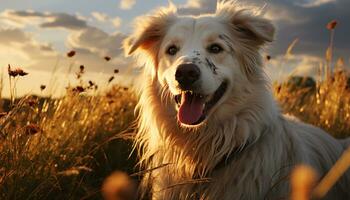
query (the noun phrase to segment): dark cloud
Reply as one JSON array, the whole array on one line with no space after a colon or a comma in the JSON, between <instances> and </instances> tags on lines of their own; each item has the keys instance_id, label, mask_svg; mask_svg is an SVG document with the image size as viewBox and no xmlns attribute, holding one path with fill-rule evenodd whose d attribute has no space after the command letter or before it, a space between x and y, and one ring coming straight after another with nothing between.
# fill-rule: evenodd
<instances>
[{"instance_id":1,"label":"dark cloud","mask_svg":"<svg viewBox=\"0 0 350 200\"><path fill-rule=\"evenodd\" d=\"M27 42L29 39L28 37L22 30L18 29L14 28L16 29L0 29L0 44L5 45L10 45L15 43L19 44Z\"/></svg>"},{"instance_id":2,"label":"dark cloud","mask_svg":"<svg viewBox=\"0 0 350 200\"><path fill-rule=\"evenodd\" d=\"M322 1L327 3L322 4L316 2L322 2L318 0L311 1L301 0L296 1L292 0L270 0L267 4L267 11L273 12L270 14L277 25L278 30L276 39L270 51L274 54L281 54L286 50L288 46L295 38L299 38L300 42L296 46L294 50L295 54L309 54L319 56L323 56L329 43L330 32L326 28L327 23L334 19L339 22L335 32L335 53L339 56L349 56L350 52L350 26L348 25L350 21L350 13L348 9L350 6L350 0ZM282 10L288 11L290 20L280 20L280 14L275 12ZM260 5L264 4L261 0L251 0ZM315 3L315 6L303 6L311 3Z\"/></svg>"},{"instance_id":3,"label":"dark cloud","mask_svg":"<svg viewBox=\"0 0 350 200\"><path fill-rule=\"evenodd\" d=\"M69 45L73 48L77 48L86 49L90 51L101 55L102 56L110 56L114 57L116 56L120 56L122 52L121 46L123 40L126 36L124 34L120 33L109 34L105 32L100 29L93 27L89 27L78 32L73 33L69 36L68 41Z\"/></svg>"},{"instance_id":4,"label":"dark cloud","mask_svg":"<svg viewBox=\"0 0 350 200\"><path fill-rule=\"evenodd\" d=\"M18 11L10 10L6 10L1 14L3 19L4 18L8 21L12 21L20 25L33 24L38 23L40 27L45 28L63 28L71 30L77 30L86 28L88 26L85 20L79 18L78 16L65 13L54 13L30 11L24 11L22 10Z\"/></svg>"},{"instance_id":5,"label":"dark cloud","mask_svg":"<svg viewBox=\"0 0 350 200\"><path fill-rule=\"evenodd\" d=\"M13 16L22 17L45 17L48 15L43 13L33 11L29 11L21 10L19 11L10 11L9 14Z\"/></svg>"},{"instance_id":6,"label":"dark cloud","mask_svg":"<svg viewBox=\"0 0 350 200\"><path fill-rule=\"evenodd\" d=\"M52 18L52 21L43 23L39 26L41 27L46 28L64 28L68 29L77 30L82 29L87 27L87 25L86 21L78 18L77 16L64 13L60 13L56 14L53 14L49 17Z\"/></svg>"}]
</instances>

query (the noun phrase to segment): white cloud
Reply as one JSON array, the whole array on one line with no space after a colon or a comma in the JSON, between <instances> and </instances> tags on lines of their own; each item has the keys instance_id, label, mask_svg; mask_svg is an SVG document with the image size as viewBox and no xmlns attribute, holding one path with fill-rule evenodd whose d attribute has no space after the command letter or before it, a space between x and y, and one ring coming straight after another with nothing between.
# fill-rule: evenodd
<instances>
[{"instance_id":1,"label":"white cloud","mask_svg":"<svg viewBox=\"0 0 350 200\"><path fill-rule=\"evenodd\" d=\"M187 0L186 4L182 5L179 6L178 12L181 14L188 14L197 15L203 13L210 13L215 12L216 8L217 2L216 0Z\"/></svg>"},{"instance_id":2,"label":"white cloud","mask_svg":"<svg viewBox=\"0 0 350 200\"><path fill-rule=\"evenodd\" d=\"M101 22L105 22L109 19L108 15L104 14L106 13L96 12L92 12L91 14L97 21Z\"/></svg>"},{"instance_id":3,"label":"white cloud","mask_svg":"<svg viewBox=\"0 0 350 200\"><path fill-rule=\"evenodd\" d=\"M330 3L334 3L337 1L335 0L309 0L303 3L299 3L298 5L299 5L306 8L316 7L326 4Z\"/></svg>"},{"instance_id":4,"label":"white cloud","mask_svg":"<svg viewBox=\"0 0 350 200\"><path fill-rule=\"evenodd\" d=\"M303 23L307 21L308 19L307 17L303 16L299 16L287 8L285 7L272 4L269 4L265 10L266 10L265 17L275 22L279 22L293 24Z\"/></svg>"},{"instance_id":5,"label":"white cloud","mask_svg":"<svg viewBox=\"0 0 350 200\"><path fill-rule=\"evenodd\" d=\"M37 13L31 10L21 11L16 11L8 9L0 13L0 22L9 26L12 27L22 28L29 25L33 25L38 24L43 22L42 16L43 17L47 14L41 13Z\"/></svg>"},{"instance_id":6,"label":"white cloud","mask_svg":"<svg viewBox=\"0 0 350 200\"><path fill-rule=\"evenodd\" d=\"M317 73L318 70L320 66L324 62L321 58L314 56L304 54L302 55L290 55L288 58L282 55L276 57L272 59L266 63L266 70L268 74L271 78L272 80L277 81L285 80L287 77L292 76L309 76L314 77Z\"/></svg>"},{"instance_id":7,"label":"white cloud","mask_svg":"<svg viewBox=\"0 0 350 200\"><path fill-rule=\"evenodd\" d=\"M102 56L110 56L114 57L120 55L122 51L121 46L122 41L125 37L125 34L119 33L109 34L97 28L93 27L90 27L83 30L77 32L73 32L68 38L68 45L72 48L77 48L86 49L90 51L101 55Z\"/></svg>"},{"instance_id":8,"label":"white cloud","mask_svg":"<svg viewBox=\"0 0 350 200\"><path fill-rule=\"evenodd\" d=\"M63 28L72 30L76 30L88 27L87 26L86 20L81 17L77 15L73 15L65 13L38 12L30 10L20 11L8 10L4 10L0 15L0 21L12 27L18 27L22 28L31 25L35 25L39 24L43 28Z\"/></svg>"},{"instance_id":9,"label":"white cloud","mask_svg":"<svg viewBox=\"0 0 350 200\"><path fill-rule=\"evenodd\" d=\"M121 0L119 6L120 8L124 10L128 10L132 8L136 3L136 0Z\"/></svg>"},{"instance_id":10,"label":"white cloud","mask_svg":"<svg viewBox=\"0 0 350 200\"><path fill-rule=\"evenodd\" d=\"M116 17L112 19L111 20L111 21L113 25L115 28L119 28L120 27L122 23L122 19L120 17Z\"/></svg>"}]
</instances>

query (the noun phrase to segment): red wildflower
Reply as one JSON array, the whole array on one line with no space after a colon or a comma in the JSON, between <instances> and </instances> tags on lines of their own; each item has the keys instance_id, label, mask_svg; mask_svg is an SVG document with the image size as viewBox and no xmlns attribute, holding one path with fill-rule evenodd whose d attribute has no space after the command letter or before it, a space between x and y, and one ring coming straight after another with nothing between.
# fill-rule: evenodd
<instances>
[{"instance_id":1,"label":"red wildflower","mask_svg":"<svg viewBox=\"0 0 350 200\"><path fill-rule=\"evenodd\" d=\"M330 21L327 25L327 29L331 30L335 29L336 25L337 27L338 22L335 20Z\"/></svg>"}]
</instances>

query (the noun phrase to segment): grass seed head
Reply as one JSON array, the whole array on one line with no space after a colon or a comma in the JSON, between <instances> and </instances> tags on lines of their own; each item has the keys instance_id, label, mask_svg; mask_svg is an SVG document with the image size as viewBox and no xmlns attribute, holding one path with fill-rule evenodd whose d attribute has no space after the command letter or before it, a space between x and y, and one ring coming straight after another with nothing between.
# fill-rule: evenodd
<instances>
[{"instance_id":1,"label":"grass seed head","mask_svg":"<svg viewBox=\"0 0 350 200\"><path fill-rule=\"evenodd\" d=\"M79 70L80 68L80 73L84 73L85 66L84 65L80 65Z\"/></svg>"},{"instance_id":2,"label":"grass seed head","mask_svg":"<svg viewBox=\"0 0 350 200\"><path fill-rule=\"evenodd\" d=\"M108 81L108 83L109 83L113 81L115 77L113 76L111 76Z\"/></svg>"},{"instance_id":3,"label":"grass seed head","mask_svg":"<svg viewBox=\"0 0 350 200\"><path fill-rule=\"evenodd\" d=\"M46 89L46 85L40 85L40 90L42 91Z\"/></svg>"},{"instance_id":4,"label":"grass seed head","mask_svg":"<svg viewBox=\"0 0 350 200\"><path fill-rule=\"evenodd\" d=\"M107 62L111 60L111 57L107 56L104 57L104 58Z\"/></svg>"},{"instance_id":5,"label":"grass seed head","mask_svg":"<svg viewBox=\"0 0 350 200\"><path fill-rule=\"evenodd\" d=\"M75 56L76 52L73 50L67 53L67 57L71 57Z\"/></svg>"}]
</instances>

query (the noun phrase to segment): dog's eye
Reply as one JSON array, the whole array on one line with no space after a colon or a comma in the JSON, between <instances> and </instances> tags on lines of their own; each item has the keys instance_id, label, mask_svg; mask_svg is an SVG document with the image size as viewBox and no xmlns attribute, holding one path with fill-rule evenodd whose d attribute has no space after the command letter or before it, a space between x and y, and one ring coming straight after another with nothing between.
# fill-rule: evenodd
<instances>
[{"instance_id":1,"label":"dog's eye","mask_svg":"<svg viewBox=\"0 0 350 200\"><path fill-rule=\"evenodd\" d=\"M172 45L169 47L168 48L166 51L166 52L168 55L172 55L173 56L174 54L175 56L179 49L177 48L179 47L174 46L176 45Z\"/></svg>"},{"instance_id":2,"label":"dog's eye","mask_svg":"<svg viewBox=\"0 0 350 200\"><path fill-rule=\"evenodd\" d=\"M208 52L215 54L221 53L223 50L223 48L218 44L213 44L211 45L207 48Z\"/></svg>"}]
</instances>

